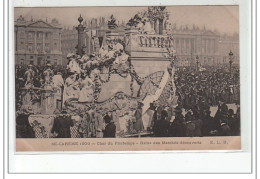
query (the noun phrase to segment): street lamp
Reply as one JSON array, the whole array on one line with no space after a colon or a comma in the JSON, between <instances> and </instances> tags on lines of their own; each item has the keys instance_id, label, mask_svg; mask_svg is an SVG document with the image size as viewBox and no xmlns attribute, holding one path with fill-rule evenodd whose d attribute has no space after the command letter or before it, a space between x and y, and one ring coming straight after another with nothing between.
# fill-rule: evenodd
<instances>
[{"instance_id":1,"label":"street lamp","mask_svg":"<svg viewBox=\"0 0 260 179\"><path fill-rule=\"evenodd\" d=\"M196 56L196 71L198 71L198 70L199 60L198 62L199 58L200 57Z\"/></svg>"},{"instance_id":2,"label":"street lamp","mask_svg":"<svg viewBox=\"0 0 260 179\"><path fill-rule=\"evenodd\" d=\"M76 47L77 49L77 53L78 55L83 56L85 54L84 47L84 31L86 27L82 24L83 18L82 19L81 14L79 18L78 17L78 22L80 23L76 28L76 29L78 32L78 43Z\"/></svg>"},{"instance_id":3,"label":"street lamp","mask_svg":"<svg viewBox=\"0 0 260 179\"><path fill-rule=\"evenodd\" d=\"M230 69L230 78L232 75L232 69L233 57L233 53L230 49L229 55L229 59Z\"/></svg>"}]
</instances>

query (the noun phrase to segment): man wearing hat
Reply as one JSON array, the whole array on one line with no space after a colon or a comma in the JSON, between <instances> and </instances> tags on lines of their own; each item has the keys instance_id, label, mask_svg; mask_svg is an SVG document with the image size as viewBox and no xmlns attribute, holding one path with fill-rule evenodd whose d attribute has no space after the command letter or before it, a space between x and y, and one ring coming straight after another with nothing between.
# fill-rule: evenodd
<instances>
[{"instance_id":1,"label":"man wearing hat","mask_svg":"<svg viewBox=\"0 0 260 179\"><path fill-rule=\"evenodd\" d=\"M169 135L173 137L181 137L185 136L184 125L184 116L182 114L182 110L178 105L175 109L175 118L173 122L170 127L169 131Z\"/></svg>"},{"instance_id":2,"label":"man wearing hat","mask_svg":"<svg viewBox=\"0 0 260 179\"><path fill-rule=\"evenodd\" d=\"M226 104L224 102L223 98L220 98L219 101L218 109L214 117L216 119L220 121L221 120L223 120L227 118L228 112L228 108Z\"/></svg>"},{"instance_id":3,"label":"man wearing hat","mask_svg":"<svg viewBox=\"0 0 260 179\"><path fill-rule=\"evenodd\" d=\"M153 130L154 132L154 136L157 137L168 137L169 128L170 126L170 122L167 120L168 114L166 110L162 110L161 114L161 118L156 122Z\"/></svg>"},{"instance_id":4,"label":"man wearing hat","mask_svg":"<svg viewBox=\"0 0 260 179\"><path fill-rule=\"evenodd\" d=\"M52 128L51 132L54 133L54 132L58 134L57 138L71 138L70 126L71 128L74 125L73 120L72 120L70 115L68 115L66 110L64 110L60 113L62 114L57 115L54 120L53 128Z\"/></svg>"},{"instance_id":5,"label":"man wearing hat","mask_svg":"<svg viewBox=\"0 0 260 179\"><path fill-rule=\"evenodd\" d=\"M28 119L31 114L33 114L33 111L31 107L27 107L29 108L23 108L16 118L16 138L34 138L35 136L33 129L29 123L29 121Z\"/></svg>"},{"instance_id":6,"label":"man wearing hat","mask_svg":"<svg viewBox=\"0 0 260 179\"><path fill-rule=\"evenodd\" d=\"M104 120L106 125L105 128L103 137L106 138L115 138L116 131L116 127L110 116L107 114L106 116L105 114Z\"/></svg>"},{"instance_id":7,"label":"man wearing hat","mask_svg":"<svg viewBox=\"0 0 260 179\"><path fill-rule=\"evenodd\" d=\"M143 131L144 128L142 118L142 107L145 105L140 101L138 101L138 105L136 111L134 115L136 119L136 121L134 125L134 129L135 129L137 133L141 133L139 132Z\"/></svg>"}]
</instances>

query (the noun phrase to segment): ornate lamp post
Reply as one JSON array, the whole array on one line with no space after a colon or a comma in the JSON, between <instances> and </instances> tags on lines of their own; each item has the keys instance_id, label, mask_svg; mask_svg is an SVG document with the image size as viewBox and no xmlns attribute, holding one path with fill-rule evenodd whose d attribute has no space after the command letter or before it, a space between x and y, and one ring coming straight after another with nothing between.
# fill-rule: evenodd
<instances>
[{"instance_id":1,"label":"ornate lamp post","mask_svg":"<svg viewBox=\"0 0 260 179\"><path fill-rule=\"evenodd\" d=\"M199 58L200 57L196 56L196 71L198 71L198 70L199 60L198 62Z\"/></svg>"},{"instance_id":2,"label":"ornate lamp post","mask_svg":"<svg viewBox=\"0 0 260 179\"><path fill-rule=\"evenodd\" d=\"M232 68L233 58L233 54L231 50L230 50L229 54L229 58L230 70L230 77L232 77Z\"/></svg>"},{"instance_id":3,"label":"ornate lamp post","mask_svg":"<svg viewBox=\"0 0 260 179\"><path fill-rule=\"evenodd\" d=\"M80 18L79 16L78 20L80 24L76 27L76 29L78 32L78 45L76 47L77 51L76 53L81 56L85 54L84 47L85 49L84 40L84 31L86 27L85 27L81 24L83 20L83 19L80 14Z\"/></svg>"}]
</instances>

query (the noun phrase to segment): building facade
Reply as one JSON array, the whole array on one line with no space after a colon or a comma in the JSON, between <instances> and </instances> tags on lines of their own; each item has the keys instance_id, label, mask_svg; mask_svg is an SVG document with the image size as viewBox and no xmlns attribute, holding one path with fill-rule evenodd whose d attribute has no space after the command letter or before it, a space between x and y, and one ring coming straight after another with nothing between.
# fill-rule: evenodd
<instances>
[{"instance_id":1,"label":"building facade","mask_svg":"<svg viewBox=\"0 0 260 179\"><path fill-rule=\"evenodd\" d=\"M161 30L162 34L159 33L159 31L154 34L150 35L140 34L138 36L139 39L137 44L140 44L135 48L143 47L145 42L145 41L150 42L150 36L159 40L166 39L170 36L173 40L171 45L175 48L179 66L195 66L198 59L199 64L203 66L209 66L228 63L229 61L229 52L232 51L234 55L233 58L234 64L239 63L239 40L238 35L234 38L233 36L221 35L219 32L206 29L206 27L202 28L192 25L180 26L177 28L175 24L171 25L166 21L164 21L164 25ZM98 51L104 39L109 37L111 35L111 31L108 26L104 18L98 19L92 19L83 23L86 28L85 31L85 45L86 47L85 52L88 54L94 53ZM77 32L74 27L72 30L66 30L62 32L62 52L65 59L67 53L76 52L75 48L77 44ZM113 34L117 34L117 38L127 39L129 31L127 27L123 22L117 28L113 30ZM145 50L150 50L152 45L148 44L149 48ZM152 53L147 53L147 55L152 55Z\"/></svg>"},{"instance_id":2,"label":"building facade","mask_svg":"<svg viewBox=\"0 0 260 179\"><path fill-rule=\"evenodd\" d=\"M68 53L76 53L76 47L78 43L78 33L75 27L71 28L73 29L65 28L63 29L61 33L61 42L62 60L62 65L66 65L67 63L67 58L66 58Z\"/></svg>"},{"instance_id":3,"label":"building facade","mask_svg":"<svg viewBox=\"0 0 260 179\"><path fill-rule=\"evenodd\" d=\"M15 51L15 64L24 65L32 64L38 66L43 66L50 62L53 65L62 65L61 39L61 28L57 20L53 19L49 24L47 21L39 20L33 20L27 21L24 17L20 16L15 22L14 29Z\"/></svg>"},{"instance_id":4,"label":"building facade","mask_svg":"<svg viewBox=\"0 0 260 179\"><path fill-rule=\"evenodd\" d=\"M233 63L238 65L239 63L240 58L239 53L240 50L239 45L239 35L237 34L232 35L234 36L222 36L219 41L219 52L221 55L222 59L222 63L226 64L229 63L230 59L228 55L231 50L233 54L233 55L232 59Z\"/></svg>"},{"instance_id":5,"label":"building facade","mask_svg":"<svg viewBox=\"0 0 260 179\"><path fill-rule=\"evenodd\" d=\"M195 29L179 29L177 30L173 30L171 34L173 38L173 45L176 51L177 58L180 66L186 66L195 65L197 59L197 57L201 65L214 65L219 62L218 45L219 36L216 34L210 31Z\"/></svg>"},{"instance_id":6,"label":"building facade","mask_svg":"<svg viewBox=\"0 0 260 179\"><path fill-rule=\"evenodd\" d=\"M197 58L200 65L204 66L211 65L209 66L228 63L229 59L228 55L231 50L234 55L233 57L234 63L239 63L239 38L225 37L217 32L205 29L200 29L197 27L192 28L183 28L175 29L171 31L171 35L173 38L173 43L176 50L178 61L180 66L188 66L196 64Z\"/></svg>"}]
</instances>

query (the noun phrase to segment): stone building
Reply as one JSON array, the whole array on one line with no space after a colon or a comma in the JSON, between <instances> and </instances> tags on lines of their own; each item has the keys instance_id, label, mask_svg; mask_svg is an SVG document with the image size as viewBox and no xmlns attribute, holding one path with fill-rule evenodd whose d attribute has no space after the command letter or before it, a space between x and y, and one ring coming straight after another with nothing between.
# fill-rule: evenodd
<instances>
[{"instance_id":1,"label":"stone building","mask_svg":"<svg viewBox=\"0 0 260 179\"><path fill-rule=\"evenodd\" d=\"M23 16L19 16L19 17L15 22L14 26L15 56L15 64L26 65L31 64L39 66L43 66L47 63L50 63L54 65L62 65L61 40L61 29L60 25L56 19L52 19L49 24L46 18L46 21L40 20L33 20L27 21Z\"/></svg>"},{"instance_id":2,"label":"stone building","mask_svg":"<svg viewBox=\"0 0 260 179\"><path fill-rule=\"evenodd\" d=\"M65 65L67 64L67 60L66 58L68 53L76 53L76 47L78 43L78 33L75 27L73 27L71 28L73 29L65 28L61 31L61 42L62 60L62 65L66 66Z\"/></svg>"},{"instance_id":3,"label":"stone building","mask_svg":"<svg viewBox=\"0 0 260 179\"><path fill-rule=\"evenodd\" d=\"M177 57L179 62L181 66L186 66L195 65L197 58L198 58L199 63L202 65L214 65L218 63L220 59L219 55L219 51L218 47L219 43L219 35L209 30L204 29L200 30L201 29L195 27L191 29L187 27L183 28L183 27L178 28L180 29L176 29L172 30L170 35L173 37L173 45L176 50Z\"/></svg>"},{"instance_id":4,"label":"stone building","mask_svg":"<svg viewBox=\"0 0 260 179\"><path fill-rule=\"evenodd\" d=\"M234 55L233 56L233 63L238 65L239 63L240 58L239 53L239 35L235 33L233 36L228 36L226 35L221 37L219 41L219 54L221 55L222 59L221 58L222 63L226 64L229 63L230 60L228 55L231 49Z\"/></svg>"},{"instance_id":5,"label":"stone building","mask_svg":"<svg viewBox=\"0 0 260 179\"><path fill-rule=\"evenodd\" d=\"M234 63L238 63L239 59L239 40L240 39L222 35L219 32L206 29L206 27L200 28L195 25L180 25L177 29L176 24L171 25L167 19L163 21L164 24L158 22L156 23L152 23L152 26L155 30L155 34L141 34L137 31L131 33L125 24L117 22L119 26L111 31L108 27L104 17L98 19L94 18L86 21L82 24L86 27L85 32L86 34L84 38L86 48L85 51L88 54L94 53L98 51L104 40L104 39L114 35L118 38L125 40L126 45L129 34L136 35L136 47L127 47L133 55L141 55L142 54L137 52L145 48L146 54L143 52L141 57L144 61L151 58L152 54L155 58L163 60L164 56L155 53L156 51L161 52L163 51L158 48L153 48L154 44L148 44L153 43L154 39L157 39L156 43L162 43L167 42L169 37L172 37L171 45L175 48L179 66L194 66L196 63L198 57L199 64L203 66L223 64L224 63L228 63L229 59L228 54L231 50L234 54ZM65 59L66 54L76 51L75 47L77 44L77 32L74 26L72 30L62 30L62 52ZM135 60L134 56L131 58Z\"/></svg>"},{"instance_id":6,"label":"stone building","mask_svg":"<svg viewBox=\"0 0 260 179\"><path fill-rule=\"evenodd\" d=\"M173 37L173 45L176 50L178 61L180 66L186 66L195 65L198 57L199 64L205 66L210 65L216 65L226 63L228 63L228 54L231 50L234 54L234 60L237 64L239 60L239 39L222 35L216 31L208 30L204 27L202 30L194 25L190 28L188 25L184 27L180 25L179 29L175 28L170 31L169 35Z\"/></svg>"}]
</instances>

